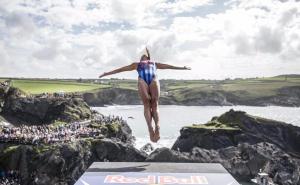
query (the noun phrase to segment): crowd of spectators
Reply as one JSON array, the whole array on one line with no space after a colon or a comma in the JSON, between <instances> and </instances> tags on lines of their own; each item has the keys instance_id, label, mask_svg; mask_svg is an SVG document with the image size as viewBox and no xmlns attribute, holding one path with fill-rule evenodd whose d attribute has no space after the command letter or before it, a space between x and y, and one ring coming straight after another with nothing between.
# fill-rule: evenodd
<instances>
[{"instance_id":1,"label":"crowd of spectators","mask_svg":"<svg viewBox=\"0 0 300 185\"><path fill-rule=\"evenodd\" d=\"M117 122L122 123L127 122L121 118L123 117L113 115L105 116L101 114L97 114L94 118L95 121L100 122L106 124L112 123L113 122Z\"/></svg>"},{"instance_id":2,"label":"crowd of spectators","mask_svg":"<svg viewBox=\"0 0 300 185\"><path fill-rule=\"evenodd\" d=\"M33 125L31 126L23 125L16 127L12 127L0 126L0 142L9 142L25 144L33 144L48 143L46 144L57 142L65 142L72 141L79 138L84 137L97 137L101 132L97 129L87 126L86 123L76 122L72 123L58 126L46 125Z\"/></svg>"},{"instance_id":3,"label":"crowd of spectators","mask_svg":"<svg viewBox=\"0 0 300 185\"><path fill-rule=\"evenodd\" d=\"M70 93L60 92L49 93L45 92L47 93L37 94L39 95L34 95L34 97L41 98L82 98L82 94L79 93L69 92Z\"/></svg>"},{"instance_id":4,"label":"crowd of spectators","mask_svg":"<svg viewBox=\"0 0 300 185\"><path fill-rule=\"evenodd\" d=\"M0 126L0 142L8 143L8 142L20 144L28 144L37 145L43 143L68 142L76 139L88 137L97 137L101 135L100 129L95 128L90 125L91 121L87 120L82 122L75 122L67 124L57 125L34 125L30 126L26 125L22 125L17 127ZM18 185L22 184L19 172L14 170L5 171L0 169L0 185ZM100 124L110 124L114 122L120 122L118 123L127 122L120 117L112 115L108 116L104 116L98 113L92 120Z\"/></svg>"},{"instance_id":5,"label":"crowd of spectators","mask_svg":"<svg viewBox=\"0 0 300 185\"><path fill-rule=\"evenodd\" d=\"M6 80L4 81L0 81L0 86L10 86L11 81L10 80Z\"/></svg>"},{"instance_id":6,"label":"crowd of spectators","mask_svg":"<svg viewBox=\"0 0 300 185\"><path fill-rule=\"evenodd\" d=\"M0 126L0 142L9 143L7 142L22 144L32 144L37 145L43 143L48 144L58 142L66 142L73 141L80 138L91 137L97 137L101 135L101 131L98 129L90 126L90 121L84 121L82 122L75 122L56 126L50 125L30 125L32 126L25 125L21 125L17 127ZM125 122L121 117L117 116L105 116L98 114L93 120L101 124L109 124L115 122Z\"/></svg>"}]
</instances>

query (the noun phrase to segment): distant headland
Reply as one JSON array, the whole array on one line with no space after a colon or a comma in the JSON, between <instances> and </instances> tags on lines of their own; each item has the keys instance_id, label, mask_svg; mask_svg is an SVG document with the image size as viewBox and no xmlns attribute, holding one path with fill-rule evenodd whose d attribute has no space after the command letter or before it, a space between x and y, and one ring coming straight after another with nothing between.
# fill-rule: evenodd
<instances>
[{"instance_id":1,"label":"distant headland","mask_svg":"<svg viewBox=\"0 0 300 185\"><path fill-rule=\"evenodd\" d=\"M293 74L270 77L248 78L244 79L240 78L219 80L180 80L164 79L160 80L161 90L160 104L165 105L218 105L222 106L233 105L266 106L272 105L298 107L300 106L300 75ZM91 106L102 106L111 104L128 105L137 105L142 103L138 97L137 81L130 79L66 79L50 79L34 78L30 79L20 78L0 78L0 82L9 82L11 86L15 87L32 96L46 96L55 94L64 95L77 95L82 96L86 103Z\"/></svg>"}]
</instances>

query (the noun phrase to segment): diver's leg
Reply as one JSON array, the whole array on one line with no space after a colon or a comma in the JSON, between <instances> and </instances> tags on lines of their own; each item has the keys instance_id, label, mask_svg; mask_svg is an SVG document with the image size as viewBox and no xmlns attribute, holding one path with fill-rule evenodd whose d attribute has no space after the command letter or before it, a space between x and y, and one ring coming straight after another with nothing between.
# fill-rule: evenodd
<instances>
[{"instance_id":1,"label":"diver's leg","mask_svg":"<svg viewBox=\"0 0 300 185\"><path fill-rule=\"evenodd\" d=\"M160 130L159 115L159 111L158 104L160 93L160 87L159 80L154 78L150 84L149 86L150 90L151 100L150 100L152 112L152 116L154 120L155 124L155 139L156 141L160 139Z\"/></svg>"},{"instance_id":2,"label":"diver's leg","mask_svg":"<svg viewBox=\"0 0 300 185\"><path fill-rule=\"evenodd\" d=\"M139 78L138 79L138 88L139 96L140 96L144 106L144 115L146 120L151 141L154 142L154 132L152 124L151 106L150 100L151 98L149 93L149 89L148 85L143 79Z\"/></svg>"}]
</instances>

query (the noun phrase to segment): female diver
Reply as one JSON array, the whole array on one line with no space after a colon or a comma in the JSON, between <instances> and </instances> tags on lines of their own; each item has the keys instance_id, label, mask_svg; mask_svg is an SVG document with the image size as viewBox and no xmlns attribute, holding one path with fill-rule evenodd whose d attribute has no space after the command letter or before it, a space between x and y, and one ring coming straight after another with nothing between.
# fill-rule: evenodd
<instances>
[{"instance_id":1,"label":"female diver","mask_svg":"<svg viewBox=\"0 0 300 185\"><path fill-rule=\"evenodd\" d=\"M190 70L191 68L185 66L183 67L178 67L167 64L157 63L150 59L150 53L146 47L146 53L148 54L143 54L140 59L140 62L135 62L123 67L113 70L109 72L105 72L98 77L100 78L105 76L127 71L137 70L138 74L138 92L144 106L144 114L148 127L149 134L151 142L157 142L160 138L160 133L159 114L158 105L160 93L160 86L157 74L156 69L171 69L186 70ZM155 123L155 131L153 130L152 121L152 117Z\"/></svg>"}]
</instances>

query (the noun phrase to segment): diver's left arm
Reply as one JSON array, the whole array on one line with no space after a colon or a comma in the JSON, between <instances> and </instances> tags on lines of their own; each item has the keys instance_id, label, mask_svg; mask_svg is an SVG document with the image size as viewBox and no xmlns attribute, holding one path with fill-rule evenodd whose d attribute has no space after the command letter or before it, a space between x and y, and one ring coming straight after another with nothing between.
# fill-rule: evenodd
<instances>
[{"instance_id":1,"label":"diver's left arm","mask_svg":"<svg viewBox=\"0 0 300 185\"><path fill-rule=\"evenodd\" d=\"M186 66L180 67L167 64L161 63L156 63L157 70L158 69L169 69L184 70L191 70L191 68Z\"/></svg>"}]
</instances>

